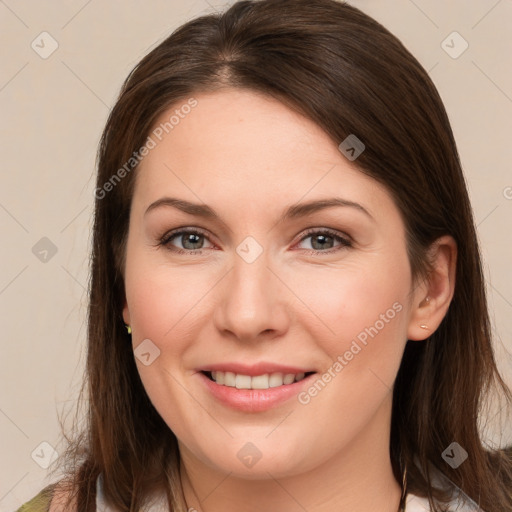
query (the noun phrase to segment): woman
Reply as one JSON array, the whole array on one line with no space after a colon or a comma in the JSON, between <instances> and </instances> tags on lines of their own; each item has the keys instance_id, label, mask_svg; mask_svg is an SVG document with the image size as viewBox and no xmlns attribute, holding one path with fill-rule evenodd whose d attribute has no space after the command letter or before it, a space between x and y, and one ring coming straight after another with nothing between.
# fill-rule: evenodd
<instances>
[{"instance_id":1,"label":"woman","mask_svg":"<svg viewBox=\"0 0 512 512\"><path fill-rule=\"evenodd\" d=\"M492 349L483 278L473 219L456 146L444 107L427 73L394 36L358 9L332 0L266 0L237 2L223 14L205 16L185 24L150 53L133 69L107 122L99 150L89 320L87 429L69 447L70 474L19 510L127 511L144 510L208 511L252 510L365 511L463 510L512 511L512 459L509 452L485 450L478 429L479 412L489 391L497 387L508 402L511 395L498 373Z\"/></svg>"}]
</instances>

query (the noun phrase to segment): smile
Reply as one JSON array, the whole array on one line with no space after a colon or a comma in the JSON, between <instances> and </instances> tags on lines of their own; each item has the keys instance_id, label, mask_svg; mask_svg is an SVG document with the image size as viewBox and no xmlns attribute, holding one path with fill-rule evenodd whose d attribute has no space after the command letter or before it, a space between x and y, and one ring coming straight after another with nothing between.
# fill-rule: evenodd
<instances>
[{"instance_id":1,"label":"smile","mask_svg":"<svg viewBox=\"0 0 512 512\"><path fill-rule=\"evenodd\" d=\"M250 371L253 375L228 371L202 369L195 374L199 379L206 396L216 402L235 410L252 413L268 411L296 398L299 393L309 386L317 373L312 371L295 373L279 372L261 373L254 371Z\"/></svg>"},{"instance_id":2,"label":"smile","mask_svg":"<svg viewBox=\"0 0 512 512\"><path fill-rule=\"evenodd\" d=\"M306 373L302 372L297 374L291 373L269 373L253 376L224 371L208 371L204 374L219 385L240 389L256 389L263 390L291 384L302 380L314 372L310 372Z\"/></svg>"}]
</instances>

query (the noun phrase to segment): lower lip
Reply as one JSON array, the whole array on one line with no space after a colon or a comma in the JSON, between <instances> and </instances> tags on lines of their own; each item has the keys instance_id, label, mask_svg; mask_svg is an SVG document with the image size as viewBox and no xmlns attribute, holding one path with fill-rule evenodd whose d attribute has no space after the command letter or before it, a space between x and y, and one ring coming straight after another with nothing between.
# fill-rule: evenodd
<instances>
[{"instance_id":1,"label":"lower lip","mask_svg":"<svg viewBox=\"0 0 512 512\"><path fill-rule=\"evenodd\" d=\"M201 372L197 372L200 378L210 393L221 402L230 407L239 410L247 412L259 412L268 410L281 404L292 398L297 396L301 389L310 384L310 378L317 374L312 374L308 376L300 381L289 384L262 390L242 389L238 389L234 387L219 385Z\"/></svg>"}]
</instances>

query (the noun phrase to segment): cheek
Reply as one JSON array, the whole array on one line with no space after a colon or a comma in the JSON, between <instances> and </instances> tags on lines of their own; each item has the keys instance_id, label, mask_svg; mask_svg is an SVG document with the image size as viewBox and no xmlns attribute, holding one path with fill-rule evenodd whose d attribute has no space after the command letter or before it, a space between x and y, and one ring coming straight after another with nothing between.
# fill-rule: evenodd
<instances>
[{"instance_id":1,"label":"cheek","mask_svg":"<svg viewBox=\"0 0 512 512\"><path fill-rule=\"evenodd\" d=\"M138 269L127 277L126 291L133 331L140 339L149 338L159 344L172 345L174 351L179 350L183 338L183 331L189 331L191 322L195 322L201 315L208 293L215 286L215 280L211 279L209 274L199 272L191 266L173 267L166 265L150 265L141 259L139 264L134 258L133 269Z\"/></svg>"},{"instance_id":2,"label":"cheek","mask_svg":"<svg viewBox=\"0 0 512 512\"><path fill-rule=\"evenodd\" d=\"M195 403L184 389L183 370L190 371L190 365L186 363L187 354L195 344L200 326L209 318L208 305L209 294L218 279L206 272L200 273L192 266L172 267L168 265L149 263L141 256L138 260L135 254L130 263L132 267L127 266L126 290L133 332L132 341L134 350L144 340L149 339L160 351L158 356L148 367L137 360L137 367L144 387L151 401L162 417L178 437L188 439L187 426L194 423L200 424L205 422L204 411L201 407L194 407Z\"/></svg>"},{"instance_id":3,"label":"cheek","mask_svg":"<svg viewBox=\"0 0 512 512\"><path fill-rule=\"evenodd\" d=\"M304 417L316 417L320 423L333 426L325 429L325 451L329 448L328 444L338 435L340 446L358 433L386 400L390 400L390 392L399 367L406 340L410 276L403 270L408 268L407 260L398 256L396 260L379 258L378 265L362 265L337 271L332 269L325 272L325 280L319 279L319 272L306 278L298 293L303 301L317 314L318 318L308 313L310 335L328 357L327 362L315 382L298 397L304 408ZM338 425L343 425L344 434L340 437Z\"/></svg>"},{"instance_id":4,"label":"cheek","mask_svg":"<svg viewBox=\"0 0 512 512\"><path fill-rule=\"evenodd\" d=\"M408 272L403 271L409 267L406 255L397 254L388 258L362 258L355 263L348 263L342 267L313 267L294 270L295 274L300 272L300 276L289 274L288 282L301 283L294 287L294 292L306 309L298 303L297 310L305 311L299 316L299 323L306 325L312 337L332 359L351 348L351 342L358 340L362 346L368 346L370 340L378 340L383 351L389 345L395 346L405 336L407 323L406 305L410 288L410 277Z\"/></svg>"}]
</instances>

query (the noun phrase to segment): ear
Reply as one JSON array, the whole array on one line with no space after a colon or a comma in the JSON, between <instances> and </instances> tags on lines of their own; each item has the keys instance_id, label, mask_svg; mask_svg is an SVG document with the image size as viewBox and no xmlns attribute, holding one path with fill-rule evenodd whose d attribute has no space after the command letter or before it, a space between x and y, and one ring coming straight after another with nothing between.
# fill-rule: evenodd
<instances>
[{"instance_id":1,"label":"ear","mask_svg":"<svg viewBox=\"0 0 512 512\"><path fill-rule=\"evenodd\" d=\"M130 322L130 316L128 307L126 299L125 300L122 313L123 319L126 325L131 325Z\"/></svg>"},{"instance_id":2,"label":"ear","mask_svg":"<svg viewBox=\"0 0 512 512\"><path fill-rule=\"evenodd\" d=\"M423 282L414 290L408 330L408 340L423 340L427 338L438 328L446 314L454 294L457 256L457 246L453 237L447 235L436 240L429 249L428 254L432 269Z\"/></svg>"}]
</instances>

